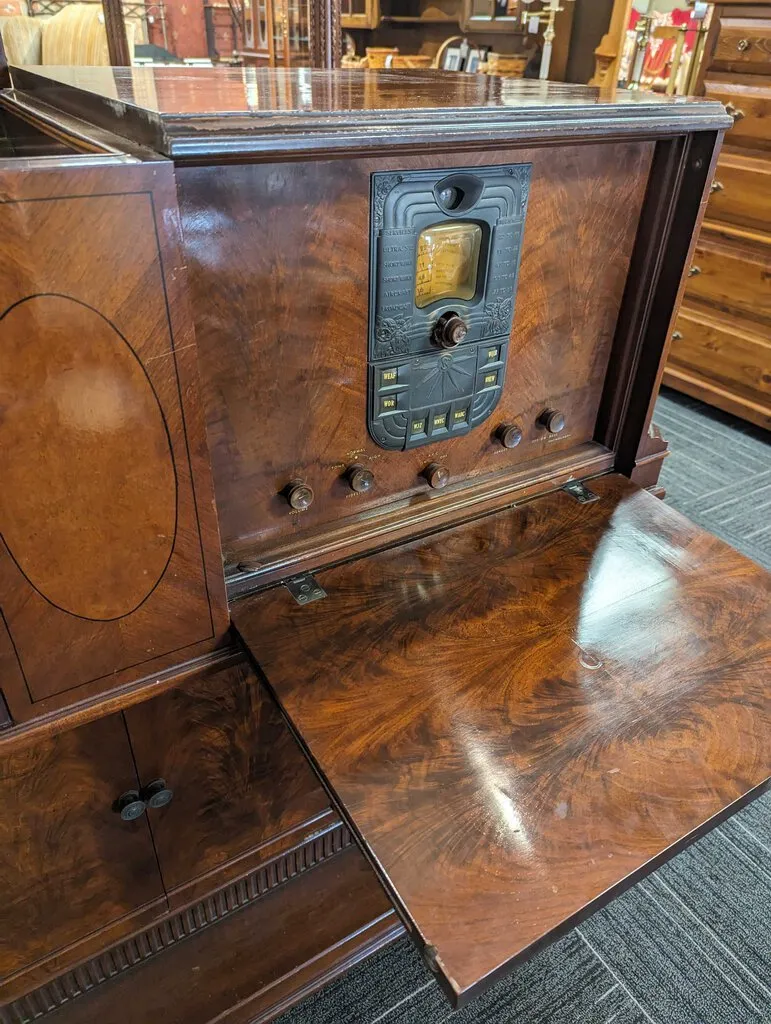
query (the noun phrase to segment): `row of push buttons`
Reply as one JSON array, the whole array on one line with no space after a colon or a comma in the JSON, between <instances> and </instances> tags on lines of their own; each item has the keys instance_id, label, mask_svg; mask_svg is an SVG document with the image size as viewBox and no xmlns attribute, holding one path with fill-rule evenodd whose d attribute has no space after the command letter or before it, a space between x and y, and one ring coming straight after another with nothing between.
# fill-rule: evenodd
<instances>
[{"instance_id":1,"label":"row of push buttons","mask_svg":"<svg viewBox=\"0 0 771 1024\"><path fill-rule=\"evenodd\" d=\"M410 425L410 438L422 438L428 436L446 435L453 431L461 430L467 427L469 423L469 404L457 404L452 406L439 409L424 410L411 414Z\"/></svg>"}]
</instances>

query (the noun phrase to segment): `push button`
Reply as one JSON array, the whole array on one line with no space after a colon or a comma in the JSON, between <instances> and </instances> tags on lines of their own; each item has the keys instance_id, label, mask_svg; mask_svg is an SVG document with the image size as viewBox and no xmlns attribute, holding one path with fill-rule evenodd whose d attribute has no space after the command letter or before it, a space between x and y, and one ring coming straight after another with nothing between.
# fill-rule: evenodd
<instances>
[{"instance_id":1,"label":"push button","mask_svg":"<svg viewBox=\"0 0 771 1024\"><path fill-rule=\"evenodd\" d=\"M410 436L413 437L424 435L427 433L427 421L428 417L422 416L421 418L413 417L410 426Z\"/></svg>"},{"instance_id":2,"label":"push button","mask_svg":"<svg viewBox=\"0 0 771 1024\"><path fill-rule=\"evenodd\" d=\"M485 353L485 361L488 363L496 363L500 361L500 346L491 346L486 348Z\"/></svg>"},{"instance_id":3,"label":"push button","mask_svg":"<svg viewBox=\"0 0 771 1024\"><path fill-rule=\"evenodd\" d=\"M379 399L379 416L392 414L407 407L408 393L405 391L400 393L381 395Z\"/></svg>"},{"instance_id":4,"label":"push button","mask_svg":"<svg viewBox=\"0 0 771 1024\"><path fill-rule=\"evenodd\" d=\"M439 431L447 429L447 424L448 414L446 411L441 413L435 413L431 415L431 421L432 435Z\"/></svg>"},{"instance_id":5,"label":"push button","mask_svg":"<svg viewBox=\"0 0 771 1024\"><path fill-rule=\"evenodd\" d=\"M468 421L468 407L454 410L451 418L453 427L465 426Z\"/></svg>"},{"instance_id":6,"label":"push button","mask_svg":"<svg viewBox=\"0 0 771 1024\"><path fill-rule=\"evenodd\" d=\"M497 386L499 377L498 370L494 370L483 373L481 380L482 387L486 387Z\"/></svg>"},{"instance_id":7,"label":"push button","mask_svg":"<svg viewBox=\"0 0 771 1024\"><path fill-rule=\"evenodd\" d=\"M398 383L398 368L396 367L381 369L380 372L380 387L385 388L393 386Z\"/></svg>"}]
</instances>

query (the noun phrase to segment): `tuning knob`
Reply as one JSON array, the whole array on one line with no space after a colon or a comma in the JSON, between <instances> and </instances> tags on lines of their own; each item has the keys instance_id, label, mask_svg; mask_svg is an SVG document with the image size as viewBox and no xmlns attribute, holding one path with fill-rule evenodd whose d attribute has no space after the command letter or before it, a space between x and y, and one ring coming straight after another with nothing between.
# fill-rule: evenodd
<instances>
[{"instance_id":1,"label":"tuning knob","mask_svg":"<svg viewBox=\"0 0 771 1024\"><path fill-rule=\"evenodd\" d=\"M423 473L431 488L436 489L442 489L448 484L450 477L449 471L446 467L436 463L431 463L426 468Z\"/></svg>"},{"instance_id":2,"label":"tuning knob","mask_svg":"<svg viewBox=\"0 0 771 1024\"><path fill-rule=\"evenodd\" d=\"M505 448L510 449L514 448L519 445L523 437L521 429L515 424L502 424L495 433L500 442Z\"/></svg>"},{"instance_id":3,"label":"tuning knob","mask_svg":"<svg viewBox=\"0 0 771 1024\"><path fill-rule=\"evenodd\" d=\"M439 317L434 326L432 334L432 342L443 348L454 348L464 340L468 332L468 327L459 315L453 312L448 312Z\"/></svg>"},{"instance_id":4,"label":"tuning knob","mask_svg":"<svg viewBox=\"0 0 771 1024\"><path fill-rule=\"evenodd\" d=\"M147 808L147 804L140 796L139 792L135 790L129 790L121 795L115 803L114 808L120 815L121 819L128 822L135 820L143 815Z\"/></svg>"},{"instance_id":5,"label":"tuning knob","mask_svg":"<svg viewBox=\"0 0 771 1024\"><path fill-rule=\"evenodd\" d=\"M374 485L374 474L368 469L359 465L353 465L346 470L346 477L351 488L355 492L361 494L366 493L371 490Z\"/></svg>"},{"instance_id":6,"label":"tuning knob","mask_svg":"<svg viewBox=\"0 0 771 1024\"><path fill-rule=\"evenodd\" d=\"M164 779L160 778L150 783L140 791L139 797L151 808L157 809L165 806L169 804L173 798L173 791L168 788Z\"/></svg>"},{"instance_id":7,"label":"tuning knob","mask_svg":"<svg viewBox=\"0 0 771 1024\"><path fill-rule=\"evenodd\" d=\"M314 490L302 480L295 480L290 482L284 493L288 502L293 509L297 511L302 511L308 509L313 502L314 498Z\"/></svg>"},{"instance_id":8,"label":"tuning knob","mask_svg":"<svg viewBox=\"0 0 771 1024\"><path fill-rule=\"evenodd\" d=\"M565 426L565 420L564 416L560 411L552 410L545 410L538 418L537 423L553 434L561 433Z\"/></svg>"}]
</instances>

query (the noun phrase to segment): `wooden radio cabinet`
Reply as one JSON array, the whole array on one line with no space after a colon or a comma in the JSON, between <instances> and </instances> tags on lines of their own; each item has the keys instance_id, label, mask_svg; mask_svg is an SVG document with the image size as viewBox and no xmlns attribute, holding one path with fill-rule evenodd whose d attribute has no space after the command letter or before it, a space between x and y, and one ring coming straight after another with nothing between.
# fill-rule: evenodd
<instances>
[{"instance_id":1,"label":"wooden radio cabinet","mask_svg":"<svg viewBox=\"0 0 771 1024\"><path fill-rule=\"evenodd\" d=\"M665 445L650 420L727 117L720 104L454 74L239 70L15 68L0 99L4 136L0 161L0 447L4 485L0 508L0 867L0 1022L120 1020L265 1022L407 929L454 1005L460 1005L766 787L769 776L769 575L656 499Z\"/></svg>"}]
</instances>

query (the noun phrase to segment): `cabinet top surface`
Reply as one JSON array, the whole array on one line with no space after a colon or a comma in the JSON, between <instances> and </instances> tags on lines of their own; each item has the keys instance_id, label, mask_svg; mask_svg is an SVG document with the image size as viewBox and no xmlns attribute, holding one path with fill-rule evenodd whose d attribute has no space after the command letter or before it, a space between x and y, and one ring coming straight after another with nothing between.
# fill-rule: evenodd
<instances>
[{"instance_id":1,"label":"cabinet top surface","mask_svg":"<svg viewBox=\"0 0 771 1024\"><path fill-rule=\"evenodd\" d=\"M731 123L719 103L576 85L434 71L421 72L295 69L50 67L14 68L13 82L17 92L104 125L107 119L114 130L171 156L194 156L209 152L216 141L231 152L241 138L241 148L254 149L257 137L272 137L271 149L292 147L286 140L301 131L305 140L334 133L342 145L350 149L349 131L366 132L370 144L380 131L390 145L398 145L406 133L414 143L424 136L457 141L480 132L517 138L525 132L551 135L612 135L727 127Z\"/></svg>"}]
</instances>

